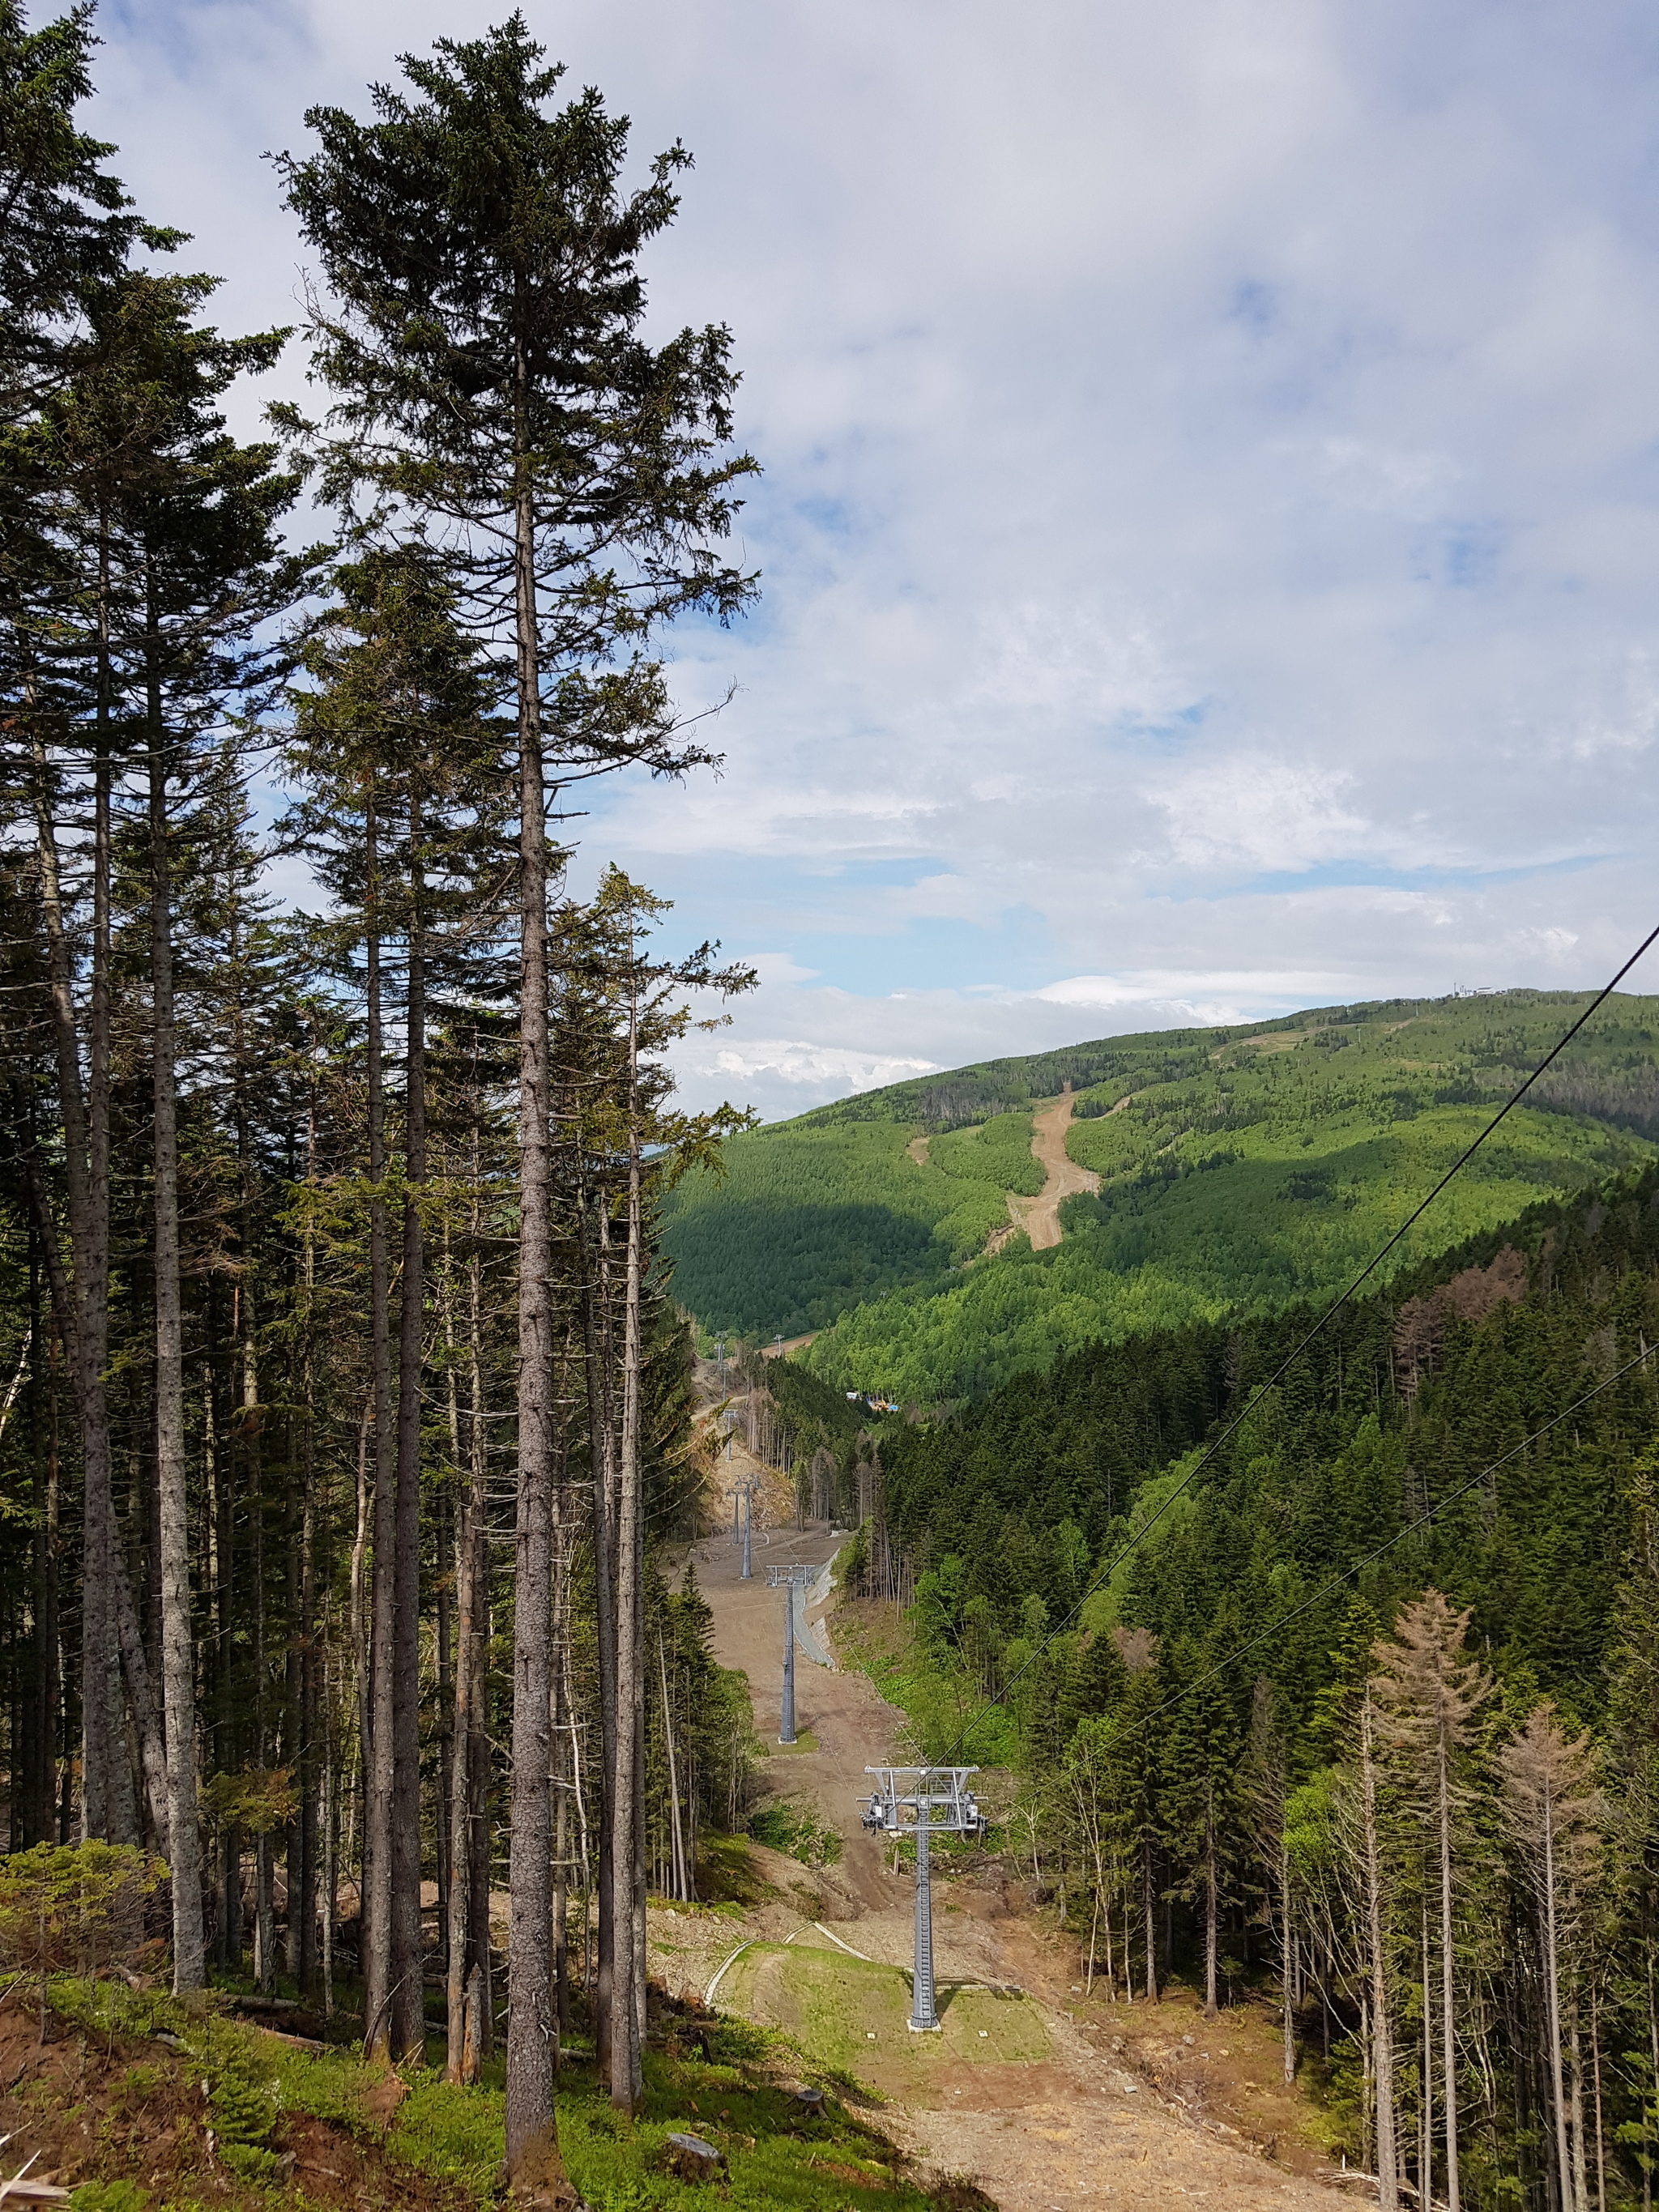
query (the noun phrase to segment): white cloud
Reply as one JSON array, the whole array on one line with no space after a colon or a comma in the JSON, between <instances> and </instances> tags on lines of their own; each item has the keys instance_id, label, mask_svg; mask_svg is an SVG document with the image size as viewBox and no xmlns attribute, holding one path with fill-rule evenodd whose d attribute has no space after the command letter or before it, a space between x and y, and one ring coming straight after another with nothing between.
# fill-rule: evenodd
<instances>
[{"instance_id":1,"label":"white cloud","mask_svg":"<svg viewBox=\"0 0 1659 2212\"><path fill-rule=\"evenodd\" d=\"M1486 982L1594 981L1640 936L1659 822L1652 579L1659 570L1659 252L1648 165L1659 59L1638 0L1538 0L1519 36L1509 0L1357 10L1329 0L1052 0L1015 18L988 0L761 9L751 0L528 0L531 27L633 120L639 156L681 137L696 154L678 224L649 254L654 326L728 319L744 375L738 422L767 468L743 520L744 556L765 570L766 605L754 623L674 641L677 688L693 707L741 686L719 726L724 776L596 794L590 843L672 891L690 926L777 955L725 1042L782 1102L889 1060L939 1064L1061 1040L1061 1025L1278 1005ZM98 127L149 216L195 229L192 257L227 275L216 319L244 329L294 319L301 252L259 149L303 146L308 102L365 103L400 51L481 31L499 0L158 0L105 20ZM272 386L305 397L297 349Z\"/></svg>"},{"instance_id":2,"label":"white cloud","mask_svg":"<svg viewBox=\"0 0 1659 2212\"><path fill-rule=\"evenodd\" d=\"M1238 751L1200 762L1146 795L1169 817L1168 850L1176 862L1201 872L1228 866L1257 872L1297 870L1375 847L1367 822L1342 801L1354 780L1346 772L1277 759L1260 752Z\"/></svg>"}]
</instances>

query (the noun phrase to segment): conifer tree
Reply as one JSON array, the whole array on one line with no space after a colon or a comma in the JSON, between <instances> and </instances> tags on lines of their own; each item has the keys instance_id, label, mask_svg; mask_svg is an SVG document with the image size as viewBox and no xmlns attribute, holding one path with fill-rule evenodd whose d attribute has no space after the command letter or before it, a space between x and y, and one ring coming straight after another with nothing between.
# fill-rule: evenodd
<instances>
[{"instance_id":1,"label":"conifer tree","mask_svg":"<svg viewBox=\"0 0 1659 2212\"><path fill-rule=\"evenodd\" d=\"M517 15L477 41L440 41L430 59L404 59L410 93L377 88L377 120L365 125L337 108L310 112L320 151L282 163L289 196L331 294L316 316L319 372L335 395L327 483L446 526L467 603L491 635L506 616L513 635L519 821L520 1303L511 1966L515 1990L508 2045L507 2165L515 2179L562 2192L551 2103L550 1900L543 1896L553 1838L547 1753L551 1529L557 1456L547 956L548 805L560 781L631 762L675 773L708 756L677 730L658 667L640 649L654 625L694 606L733 614L752 586L717 550L732 520L732 484L753 464L724 457L733 380L725 331L689 331L654 349L641 338L640 249L673 217L680 149L658 158L643 189L622 192L626 125L607 115L596 93L550 112L557 78Z\"/></svg>"},{"instance_id":2,"label":"conifer tree","mask_svg":"<svg viewBox=\"0 0 1659 2212\"><path fill-rule=\"evenodd\" d=\"M1172 1650L1169 1671L1175 1705L1166 1722L1164 1818L1172 1844L1188 1869L1186 1887L1201 1901L1205 2016L1213 2019L1218 2012L1219 1918L1232 1862L1238 1820L1238 1772L1243 1746L1233 1695L1216 1663L1236 1638L1236 1624L1224 1616L1206 1644L1185 1638Z\"/></svg>"}]
</instances>

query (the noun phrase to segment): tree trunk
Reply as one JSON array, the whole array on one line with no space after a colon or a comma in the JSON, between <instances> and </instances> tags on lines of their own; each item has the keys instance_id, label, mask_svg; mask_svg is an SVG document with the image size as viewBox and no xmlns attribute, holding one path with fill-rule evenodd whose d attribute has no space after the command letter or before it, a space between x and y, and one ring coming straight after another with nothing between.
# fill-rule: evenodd
<instances>
[{"instance_id":1,"label":"tree trunk","mask_svg":"<svg viewBox=\"0 0 1659 2212\"><path fill-rule=\"evenodd\" d=\"M483 1446L477 1241L481 1229L477 1119L473 1131L472 1253L470 1257L471 1406L468 1442L470 1483L461 1507L456 1554L457 1614L453 1759L451 1784L450 1887L447 1899L447 2080L455 2083L472 2079L467 2069L479 2039L469 2034L468 1990L481 1987L470 1941L474 1920L472 1826L481 1810L474 1802L483 1780L473 1762L482 1750L481 1716L474 1708L480 1685L475 1645L479 1640L478 1607L481 1593L477 1553L485 1540L485 1457Z\"/></svg>"},{"instance_id":2,"label":"tree trunk","mask_svg":"<svg viewBox=\"0 0 1659 2212\"><path fill-rule=\"evenodd\" d=\"M614 1952L611 1834L608 1810L615 1778L617 1726L613 1434L607 1378L605 1337L596 1310L585 1202L579 1194L578 1231L592 1498L602 1771L605 1795L599 1810L600 1841L597 1881L595 2046L602 2072L608 2072L611 2051L611 2012ZM599 1193L601 1231L607 1200Z\"/></svg>"},{"instance_id":3,"label":"tree trunk","mask_svg":"<svg viewBox=\"0 0 1659 2212\"><path fill-rule=\"evenodd\" d=\"M1590 2037L1595 2142L1597 2212L1606 2212L1607 2192L1605 2142L1600 2035L1599 1993L1593 1981L1590 1994Z\"/></svg>"},{"instance_id":4,"label":"tree trunk","mask_svg":"<svg viewBox=\"0 0 1659 2212\"><path fill-rule=\"evenodd\" d=\"M1157 2002L1158 1995L1156 1969L1155 1895L1154 1891L1152 1841L1150 1836L1143 1838L1141 1849L1142 1899L1146 1954L1145 1994L1148 2002Z\"/></svg>"},{"instance_id":5,"label":"tree trunk","mask_svg":"<svg viewBox=\"0 0 1659 2212\"><path fill-rule=\"evenodd\" d=\"M1296 1949L1292 1928L1289 1854L1281 1836L1278 1855L1281 1948L1283 2077L1287 2084L1294 2083L1296 2076L1295 2006Z\"/></svg>"},{"instance_id":6,"label":"tree trunk","mask_svg":"<svg viewBox=\"0 0 1659 2212\"><path fill-rule=\"evenodd\" d=\"M1568 2137L1568 2118L1562 2057L1562 2021L1560 2003L1554 1860L1555 1846L1553 1807L1547 1779L1540 1787L1542 1866L1543 1876L1540 1902L1540 1932L1544 1966L1547 2043L1547 2063L1553 2112L1553 2136L1559 2205L1565 2212L1573 2206L1572 2173Z\"/></svg>"},{"instance_id":7,"label":"tree trunk","mask_svg":"<svg viewBox=\"0 0 1659 2212\"><path fill-rule=\"evenodd\" d=\"M397 1706L395 1682L398 1514L395 1441L392 1407L383 1061L377 824L372 804L367 822L366 1067L370 1210L371 1360L375 1474L373 1528L374 1564L369 1652L369 1733L365 1747L364 1891L361 1928L365 1986L365 2045L370 2055L391 2050L397 1998L396 1796Z\"/></svg>"},{"instance_id":8,"label":"tree trunk","mask_svg":"<svg viewBox=\"0 0 1659 2212\"><path fill-rule=\"evenodd\" d=\"M52 811L50 763L38 738L34 749L37 858L47 951L49 996L64 1139L72 1273L64 1324L81 1436L83 1482L82 1621L82 1834L87 1838L124 1840L125 1825L116 1817L115 1757L123 1733L119 1686L119 1654L112 1587L114 1544L109 1431L104 1377L107 1354L107 1295L109 1267L108 977L109 798L100 700L100 751L94 775L94 914L89 1065L83 1088L70 939Z\"/></svg>"},{"instance_id":9,"label":"tree trunk","mask_svg":"<svg viewBox=\"0 0 1659 2212\"><path fill-rule=\"evenodd\" d=\"M515 599L520 769L519 1240L518 1499L515 1532L508 2029L505 2106L506 2167L513 2185L562 2199L568 2195L558 2150L552 2092L555 2027L549 2008L551 1841L549 1727L550 1522L554 1467L553 1346L547 911L548 873L533 513L526 472L515 497ZM521 456L529 450L523 412L528 372L520 344L515 365Z\"/></svg>"},{"instance_id":10,"label":"tree trunk","mask_svg":"<svg viewBox=\"0 0 1659 2212\"><path fill-rule=\"evenodd\" d=\"M1216 1859L1216 1841L1212 1821L1206 1814L1204 1869L1205 1916L1205 2017L1213 2021L1218 2015L1218 1889Z\"/></svg>"},{"instance_id":11,"label":"tree trunk","mask_svg":"<svg viewBox=\"0 0 1659 2212\"><path fill-rule=\"evenodd\" d=\"M1360 1708L1361 1843L1370 1955L1371 2033L1375 2094L1377 2177L1382 2212L1395 2212L1399 2203L1396 2134L1394 2107L1393 2061L1388 1996L1382 1862L1372 1743L1373 1712L1368 1688Z\"/></svg>"},{"instance_id":12,"label":"tree trunk","mask_svg":"<svg viewBox=\"0 0 1659 2212\"><path fill-rule=\"evenodd\" d=\"M1452 1868L1452 1810L1448 1727L1443 1695L1437 1733L1437 1816L1439 1867L1440 1936L1441 1942L1442 2076L1446 2152L1446 2198L1448 2212L1460 2212L1460 2191ZM1425 1981L1425 2008L1429 1995Z\"/></svg>"},{"instance_id":13,"label":"tree trunk","mask_svg":"<svg viewBox=\"0 0 1659 2212\"><path fill-rule=\"evenodd\" d=\"M1432 2203L1433 2113L1432 2053L1433 2043L1433 2019L1431 1948L1427 1903L1425 1898L1422 1915L1422 1996L1423 2015L1422 2078L1419 2104L1419 2199L1425 2209Z\"/></svg>"},{"instance_id":14,"label":"tree trunk","mask_svg":"<svg viewBox=\"0 0 1659 2212\"><path fill-rule=\"evenodd\" d=\"M551 1663L550 1728L553 1778L556 1793L553 1873L552 1981L551 1999L561 2045L569 2026L568 1931L570 1827L566 1693L568 1673L565 1662L569 1644L569 1547L564 1486L561 1485L555 1499L553 1591L553 1656Z\"/></svg>"},{"instance_id":15,"label":"tree trunk","mask_svg":"<svg viewBox=\"0 0 1659 2212\"><path fill-rule=\"evenodd\" d=\"M1571 2106L1572 2157L1572 2201L1574 2212L1588 2212L1588 2180L1583 2087L1583 2063L1579 2014L1576 1996L1571 2007L1569 2028L1571 2063Z\"/></svg>"},{"instance_id":16,"label":"tree trunk","mask_svg":"<svg viewBox=\"0 0 1659 2212\"><path fill-rule=\"evenodd\" d=\"M635 1896L640 1811L639 1739L643 1697L641 1603L641 1499L640 1494L640 1273L641 1198L635 1101L630 1073L630 1146L624 1316L623 1415L618 1474L616 1705L618 1718L614 1790L611 1807L613 1938L611 2090L613 2105L632 2110L641 2087Z\"/></svg>"},{"instance_id":17,"label":"tree trunk","mask_svg":"<svg viewBox=\"0 0 1659 2212\"><path fill-rule=\"evenodd\" d=\"M399 1324L392 1638L392 1969L395 1984L389 2024L391 2048L398 2060L423 2054L419 1698L420 1468L424 1302L424 1242L420 1200L426 1175L424 932L421 849L422 829L419 800L410 798L408 817L405 1150L406 1194L404 1206Z\"/></svg>"},{"instance_id":18,"label":"tree trunk","mask_svg":"<svg viewBox=\"0 0 1659 2212\"><path fill-rule=\"evenodd\" d=\"M184 1995L205 1986L197 1761L194 1641L190 1580L190 1534L185 1431L171 890L160 695L153 678L149 696L149 802L151 878L150 944L154 1116L153 1156L156 1453L161 1585L162 1688L166 1749L168 1846L171 1868L174 1995Z\"/></svg>"}]
</instances>

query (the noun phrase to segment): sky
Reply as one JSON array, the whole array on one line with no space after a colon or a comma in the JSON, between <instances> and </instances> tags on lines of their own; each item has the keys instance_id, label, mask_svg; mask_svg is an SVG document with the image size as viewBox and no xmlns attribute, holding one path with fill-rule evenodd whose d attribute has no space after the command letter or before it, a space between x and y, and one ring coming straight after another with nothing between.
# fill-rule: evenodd
<instances>
[{"instance_id":1,"label":"sky","mask_svg":"<svg viewBox=\"0 0 1659 2212\"><path fill-rule=\"evenodd\" d=\"M614 860L674 902L670 941L714 937L762 977L726 1028L683 1048L682 1091L694 1106L729 1097L772 1118L930 1068L1116 1033L1452 988L1599 986L1653 925L1659 680L1659 17L1630 0L526 0L532 31L633 125L637 166L678 138L694 154L678 220L647 258L653 332L717 320L733 331L740 441L758 459L737 550L763 580L757 609L730 630L689 624L665 641L677 698L691 712L733 693L715 726L724 766L678 784L620 781L594 795L578 869ZM297 320L304 254L263 153L306 148L308 105L367 108L366 87L438 36L476 36L506 1L105 0L94 122L148 216L193 232L192 261L224 276L216 316L232 330ZM259 397L304 394L300 340ZM1659 954L1631 982L1659 990Z\"/></svg>"}]
</instances>

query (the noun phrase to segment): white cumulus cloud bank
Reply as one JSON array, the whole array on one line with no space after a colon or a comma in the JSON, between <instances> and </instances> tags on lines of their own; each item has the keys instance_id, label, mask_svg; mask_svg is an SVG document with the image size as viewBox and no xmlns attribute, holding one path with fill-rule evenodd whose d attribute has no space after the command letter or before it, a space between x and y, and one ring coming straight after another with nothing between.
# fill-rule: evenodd
<instances>
[{"instance_id":1,"label":"white cumulus cloud bank","mask_svg":"<svg viewBox=\"0 0 1659 2212\"><path fill-rule=\"evenodd\" d=\"M1048 0L1015 13L975 0L760 8L749 0L526 0L532 30L631 118L640 160L678 137L696 153L678 223L648 254L653 329L719 319L733 328L742 434L766 467L742 519L741 555L765 572L762 608L729 632L690 626L670 642L678 693L693 708L739 688L720 722L723 774L599 794L588 844L674 895L688 928L781 957L727 1032L687 1047L688 1095L736 1085L775 1112L922 1067L1104 1031L1466 983L1598 981L1649 926L1659 718L1659 245L1650 166L1659 42L1637 0L1480 0L1361 9L1331 0ZM227 328L295 319L304 256L259 149L303 146L308 102L365 106L402 51L481 32L506 0L158 0L106 16L96 115L147 215L197 232L191 255L228 278L216 313ZM272 388L304 393L297 348Z\"/></svg>"}]
</instances>

